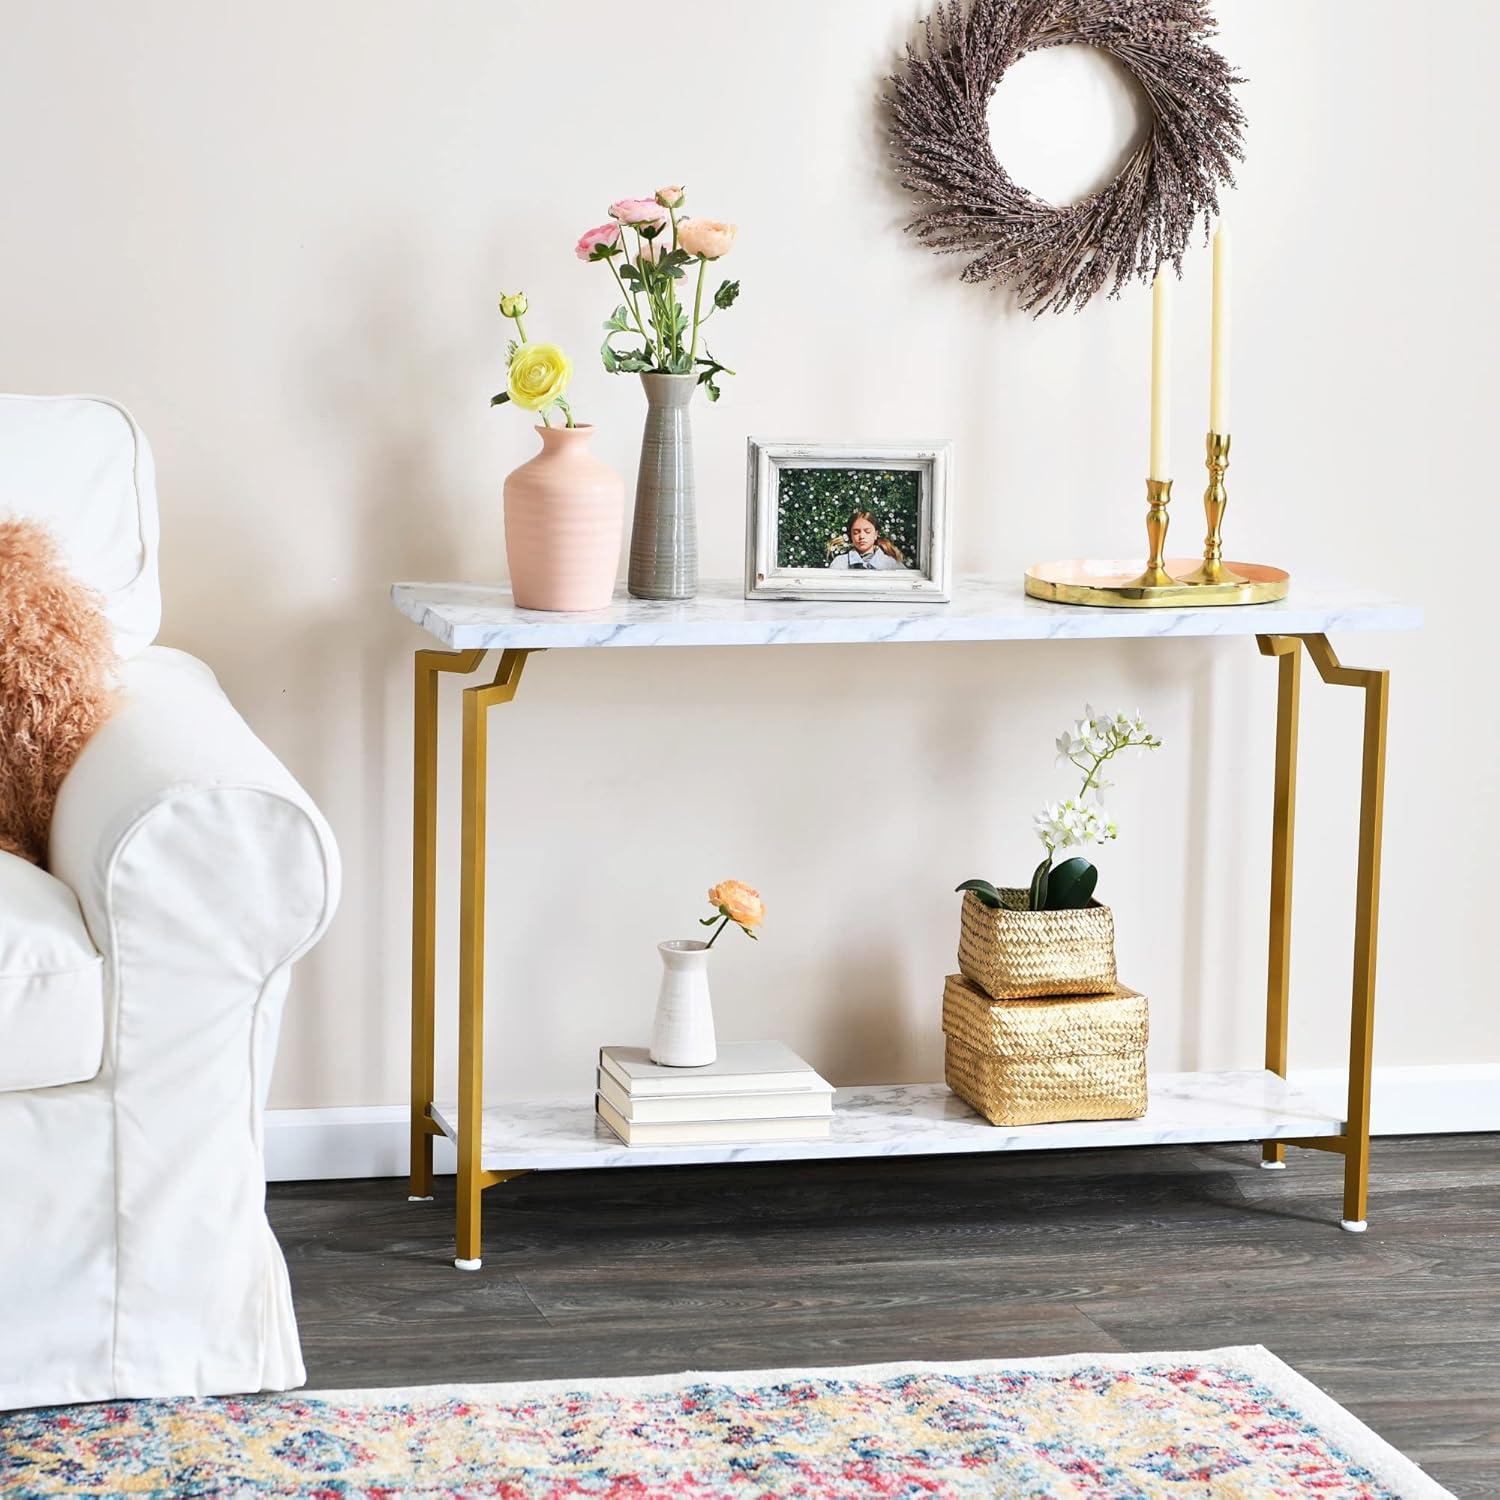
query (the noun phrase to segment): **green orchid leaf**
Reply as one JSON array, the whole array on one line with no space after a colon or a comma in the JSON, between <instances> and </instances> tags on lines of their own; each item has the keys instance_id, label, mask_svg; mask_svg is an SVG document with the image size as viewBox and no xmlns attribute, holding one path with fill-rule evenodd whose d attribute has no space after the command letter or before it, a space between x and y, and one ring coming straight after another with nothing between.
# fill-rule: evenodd
<instances>
[{"instance_id":1,"label":"green orchid leaf","mask_svg":"<svg viewBox=\"0 0 1500 1500\"><path fill-rule=\"evenodd\" d=\"M1051 872L1052 862L1050 854L1037 867L1030 882L1028 909L1032 911L1041 911L1046 909L1049 890L1049 879Z\"/></svg>"},{"instance_id":2,"label":"green orchid leaf","mask_svg":"<svg viewBox=\"0 0 1500 1500\"><path fill-rule=\"evenodd\" d=\"M1086 907L1092 899L1098 877L1097 868L1089 861L1080 857L1073 857L1062 862L1051 871L1047 886L1045 910L1071 910Z\"/></svg>"},{"instance_id":3,"label":"green orchid leaf","mask_svg":"<svg viewBox=\"0 0 1500 1500\"><path fill-rule=\"evenodd\" d=\"M976 878L964 882L955 888L955 892L972 892L983 904L991 909L999 909L1003 903L998 889L990 882Z\"/></svg>"}]
</instances>

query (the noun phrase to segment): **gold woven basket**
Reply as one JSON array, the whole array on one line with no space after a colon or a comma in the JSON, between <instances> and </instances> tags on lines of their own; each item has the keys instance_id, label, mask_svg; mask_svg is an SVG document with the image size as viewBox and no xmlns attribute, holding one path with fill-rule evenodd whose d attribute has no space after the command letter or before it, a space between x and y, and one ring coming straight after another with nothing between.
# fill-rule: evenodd
<instances>
[{"instance_id":1,"label":"gold woven basket","mask_svg":"<svg viewBox=\"0 0 1500 1500\"><path fill-rule=\"evenodd\" d=\"M958 961L963 975L994 999L1013 999L1039 996L1109 994L1117 987L1113 917L1109 908L1096 902L1079 909L1034 912L1027 909L1028 892L1017 889L1001 889L1002 908L988 908L972 891L964 893Z\"/></svg>"},{"instance_id":2,"label":"gold woven basket","mask_svg":"<svg viewBox=\"0 0 1500 1500\"><path fill-rule=\"evenodd\" d=\"M1021 1125L1066 1121L1139 1118L1147 1109L1145 1051L1149 1032L1147 999L1123 986L1104 997L1071 997L1013 1002L990 1000L958 974L945 981L943 1027L946 1034L945 1079L951 1090L994 1125Z\"/></svg>"}]
</instances>

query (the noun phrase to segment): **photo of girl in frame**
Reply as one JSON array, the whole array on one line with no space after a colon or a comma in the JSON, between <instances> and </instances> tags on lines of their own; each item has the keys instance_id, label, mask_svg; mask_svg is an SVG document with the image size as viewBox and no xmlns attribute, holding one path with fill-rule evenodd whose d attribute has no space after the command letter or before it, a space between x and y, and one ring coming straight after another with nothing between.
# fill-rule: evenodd
<instances>
[{"instance_id":1,"label":"photo of girl in frame","mask_svg":"<svg viewBox=\"0 0 1500 1500\"><path fill-rule=\"evenodd\" d=\"M843 444L750 438L747 444L746 598L948 602L951 559L948 526L953 444L949 441Z\"/></svg>"},{"instance_id":2,"label":"photo of girl in frame","mask_svg":"<svg viewBox=\"0 0 1500 1500\"><path fill-rule=\"evenodd\" d=\"M855 509L844 527L844 545L833 549L827 567L872 571L902 569L909 567L901 550L893 540L882 533L876 518L869 510Z\"/></svg>"}]
</instances>

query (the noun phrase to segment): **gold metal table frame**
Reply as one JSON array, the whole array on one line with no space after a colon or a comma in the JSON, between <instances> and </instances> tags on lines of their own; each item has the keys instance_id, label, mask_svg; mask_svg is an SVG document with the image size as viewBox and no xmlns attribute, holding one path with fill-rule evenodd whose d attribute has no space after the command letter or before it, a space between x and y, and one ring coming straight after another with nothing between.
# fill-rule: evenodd
<instances>
[{"instance_id":1,"label":"gold metal table frame","mask_svg":"<svg viewBox=\"0 0 1500 1500\"><path fill-rule=\"evenodd\" d=\"M1263 1142L1262 1167L1284 1168L1286 1145L1340 1154L1344 1159L1343 1228L1357 1233L1366 1229L1373 1027L1389 672L1342 666L1325 634L1269 634L1256 636L1260 652L1278 665L1265 1057L1266 1069L1284 1078L1287 1072L1295 812L1302 653L1304 646L1324 684L1362 688L1364 703L1347 1109L1343 1134ZM456 1267L477 1270L482 1256L482 1192L525 1172L484 1169L483 1159L484 930L488 711L513 699L532 649L504 649L492 682L463 688L459 972L459 1095L457 1128ZM433 1137L445 1133L432 1115L435 1085L435 952L439 673L476 673L488 651L419 649L415 654L414 726L412 1095L410 1196L414 1202L432 1199Z\"/></svg>"}]
</instances>

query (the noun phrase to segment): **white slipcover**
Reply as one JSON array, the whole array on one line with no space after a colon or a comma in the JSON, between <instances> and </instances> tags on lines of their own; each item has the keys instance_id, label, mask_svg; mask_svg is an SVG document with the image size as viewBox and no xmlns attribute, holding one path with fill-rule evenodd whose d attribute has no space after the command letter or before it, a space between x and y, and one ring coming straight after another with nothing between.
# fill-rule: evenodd
<instances>
[{"instance_id":1,"label":"white slipcover","mask_svg":"<svg viewBox=\"0 0 1500 1500\"><path fill-rule=\"evenodd\" d=\"M116 649L123 658L133 655L154 641L160 624L161 605L157 570L158 518L152 454L143 434L125 408L98 396L29 396L0 394L0 516L19 514L42 520L57 539L73 573L99 592L114 630Z\"/></svg>"},{"instance_id":2,"label":"white slipcover","mask_svg":"<svg viewBox=\"0 0 1500 1500\"><path fill-rule=\"evenodd\" d=\"M73 892L58 879L16 855L0 851L0 1092L47 1087L90 1079L100 1070L103 1042L103 960L89 936Z\"/></svg>"},{"instance_id":3,"label":"white slipcover","mask_svg":"<svg viewBox=\"0 0 1500 1500\"><path fill-rule=\"evenodd\" d=\"M291 964L323 933L337 900L339 877L334 839L310 799L232 708L207 666L180 652L141 643L122 667L118 704L67 777L59 794L49 849L51 876L73 893L100 965L98 1070L84 1080L0 1092L0 1409L123 1397L218 1394L293 1387L305 1380L283 1259L265 1218L260 1126ZM145 628L144 599L155 594L155 551L148 551L149 589L138 580L123 585L132 602L115 625L127 635ZM0 1012L0 1052L37 1045L24 1028L10 1034ZM114 449L139 474L140 445ZM9 441L0 438L0 475L16 457ZM91 494L107 491L101 468L93 472Z\"/></svg>"}]
</instances>

